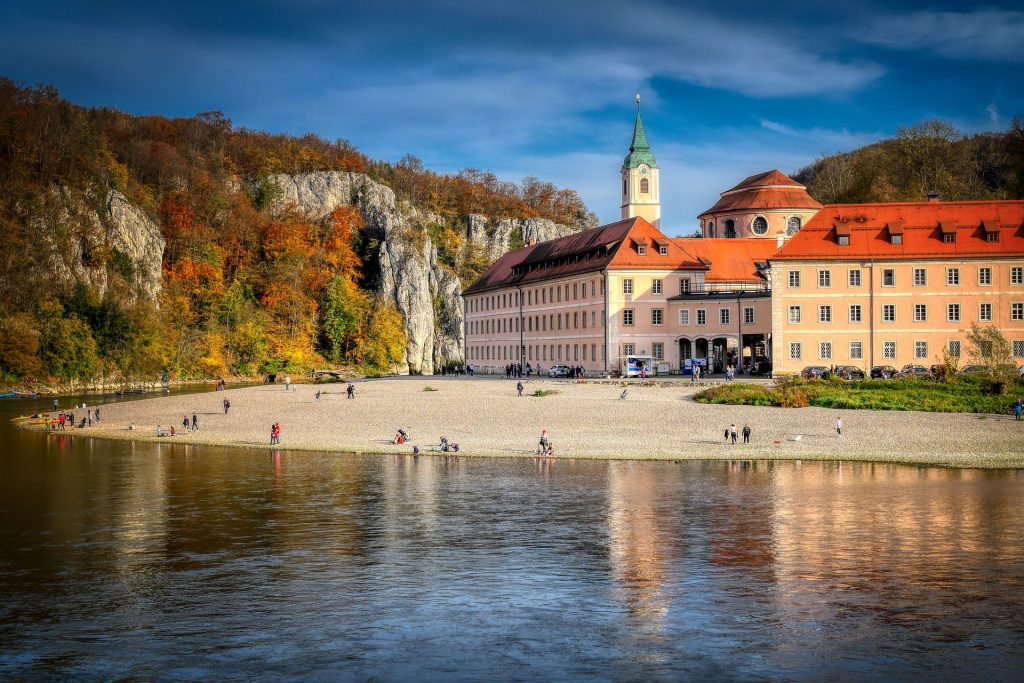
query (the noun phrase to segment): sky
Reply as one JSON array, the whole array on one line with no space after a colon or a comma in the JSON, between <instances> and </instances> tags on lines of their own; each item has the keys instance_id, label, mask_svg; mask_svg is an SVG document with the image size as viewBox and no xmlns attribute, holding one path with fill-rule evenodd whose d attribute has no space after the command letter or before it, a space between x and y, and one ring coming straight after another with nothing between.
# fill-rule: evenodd
<instances>
[{"instance_id":1,"label":"sky","mask_svg":"<svg viewBox=\"0 0 1024 683\"><path fill-rule=\"evenodd\" d=\"M1014 116L1024 117L1024 8L1019 1L979 5L867 0L854 3L732 1L727 3L579 0L337 2L333 0L267 0L148 3L136 1L0 0L0 74L26 84L48 83L79 105L114 107L131 113L189 116L202 111L221 110L237 127L347 139L370 157L395 161L410 152L435 171L453 173L472 166L514 181L529 175L577 190L603 223L619 219L619 169L631 136L637 92L641 95L645 129L661 169L662 226L671 235L695 230L696 216L745 176L774 168L791 174L823 154L846 150L895 134L898 127L939 116L968 133L1006 129Z\"/></svg>"}]
</instances>

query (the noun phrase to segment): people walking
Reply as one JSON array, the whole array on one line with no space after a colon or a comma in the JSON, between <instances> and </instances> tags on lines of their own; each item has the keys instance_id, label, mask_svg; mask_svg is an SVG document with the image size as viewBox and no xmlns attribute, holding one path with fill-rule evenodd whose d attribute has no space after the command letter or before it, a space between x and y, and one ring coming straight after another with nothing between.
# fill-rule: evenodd
<instances>
[{"instance_id":1,"label":"people walking","mask_svg":"<svg viewBox=\"0 0 1024 683\"><path fill-rule=\"evenodd\" d=\"M349 399L354 399L355 393L355 388L353 383L349 383L346 390L348 400Z\"/></svg>"},{"instance_id":2,"label":"people walking","mask_svg":"<svg viewBox=\"0 0 1024 683\"><path fill-rule=\"evenodd\" d=\"M838 437L842 438L842 422L841 417L836 416L835 425L835 429Z\"/></svg>"},{"instance_id":3,"label":"people walking","mask_svg":"<svg viewBox=\"0 0 1024 683\"><path fill-rule=\"evenodd\" d=\"M229 400L225 399L223 402L224 414L228 414L231 405Z\"/></svg>"},{"instance_id":4,"label":"people walking","mask_svg":"<svg viewBox=\"0 0 1024 683\"><path fill-rule=\"evenodd\" d=\"M751 432L751 428L749 424L745 424L742 430L743 442L744 444L748 444L750 441Z\"/></svg>"},{"instance_id":5,"label":"people walking","mask_svg":"<svg viewBox=\"0 0 1024 683\"><path fill-rule=\"evenodd\" d=\"M522 397L524 388L523 382L519 381L516 386L517 391L519 397Z\"/></svg>"},{"instance_id":6,"label":"people walking","mask_svg":"<svg viewBox=\"0 0 1024 683\"><path fill-rule=\"evenodd\" d=\"M191 427L193 432L199 431L198 424L197 414L193 412Z\"/></svg>"},{"instance_id":7,"label":"people walking","mask_svg":"<svg viewBox=\"0 0 1024 683\"><path fill-rule=\"evenodd\" d=\"M100 419L100 409L98 406L95 411L95 420L97 424L99 424L101 420Z\"/></svg>"},{"instance_id":8,"label":"people walking","mask_svg":"<svg viewBox=\"0 0 1024 683\"><path fill-rule=\"evenodd\" d=\"M732 444L736 444L738 436L737 432L737 428L735 423L731 424L730 431L729 429Z\"/></svg>"},{"instance_id":9,"label":"people walking","mask_svg":"<svg viewBox=\"0 0 1024 683\"><path fill-rule=\"evenodd\" d=\"M187 415L183 417L182 428L183 426L183 431L187 433L189 430L189 420Z\"/></svg>"},{"instance_id":10,"label":"people walking","mask_svg":"<svg viewBox=\"0 0 1024 683\"><path fill-rule=\"evenodd\" d=\"M724 431L724 439L727 444L728 444L730 437L730 433L729 426L725 426Z\"/></svg>"}]
</instances>

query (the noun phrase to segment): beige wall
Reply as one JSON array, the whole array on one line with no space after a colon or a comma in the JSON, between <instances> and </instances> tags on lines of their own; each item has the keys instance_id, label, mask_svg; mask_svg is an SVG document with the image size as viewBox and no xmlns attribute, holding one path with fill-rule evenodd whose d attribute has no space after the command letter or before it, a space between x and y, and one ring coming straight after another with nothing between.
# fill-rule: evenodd
<instances>
[{"instance_id":1,"label":"beige wall","mask_svg":"<svg viewBox=\"0 0 1024 683\"><path fill-rule=\"evenodd\" d=\"M786 235L788 222L791 217L797 217L801 219L801 226L806 224L818 211L814 209L779 209L762 211L744 210L713 215L707 214L700 216L701 232L706 237L725 237L726 219L735 221L736 238L769 238L774 239L779 235ZM762 235L755 234L750 227L757 216L764 216L768 222L768 231Z\"/></svg>"},{"instance_id":2,"label":"beige wall","mask_svg":"<svg viewBox=\"0 0 1024 683\"><path fill-rule=\"evenodd\" d=\"M943 347L951 340L961 341L963 362L969 362L966 335L972 322L998 327L1017 349L1019 362L1024 361L1024 320L1012 320L1013 303L1024 305L1024 285L1011 283L1011 268L1024 268L1024 259L958 260L883 261L870 264L860 261L830 262L801 262L775 261L771 262L773 347L774 371L781 373L799 372L805 365L855 365L866 370L873 365L892 365L898 369L909 363L929 366L939 361ZM947 313L948 304L959 304L959 321L950 320ZM980 284L980 268L991 268L991 284ZM831 306L831 322L820 322L820 306ZM800 322L790 322L790 306L800 306ZM831 342L831 358L821 358L821 342ZM819 286L820 271L830 272L830 287ZM860 306L860 322L851 321L850 306ZM959 271L959 284L948 284L950 269ZM860 286L851 285L850 271L860 271ZM991 320L982 318L982 303L991 306ZM862 358L851 352L851 342L861 343ZM915 285L915 270L924 270L926 280ZM790 273L799 273L799 286L790 286ZM800 358L792 358L792 343L800 344ZM891 271L895 282L890 286L883 281L887 271ZM923 305L924 320L918 320L914 310ZM886 357L886 348L894 348L894 357ZM885 320L887 311L894 313L894 321Z\"/></svg>"},{"instance_id":3,"label":"beige wall","mask_svg":"<svg viewBox=\"0 0 1024 683\"><path fill-rule=\"evenodd\" d=\"M621 219L625 219L640 216L656 228L660 227L660 217L661 213L659 169L644 166L647 172L647 176L641 175L640 167L625 170L619 182L624 185L622 194L621 213ZM647 193L641 192L641 180L645 176L649 181Z\"/></svg>"}]
</instances>

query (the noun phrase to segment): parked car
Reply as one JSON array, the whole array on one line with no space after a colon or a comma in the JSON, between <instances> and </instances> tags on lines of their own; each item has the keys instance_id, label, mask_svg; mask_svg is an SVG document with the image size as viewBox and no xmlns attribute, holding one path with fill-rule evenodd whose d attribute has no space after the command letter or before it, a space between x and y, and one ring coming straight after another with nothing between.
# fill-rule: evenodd
<instances>
[{"instance_id":1,"label":"parked car","mask_svg":"<svg viewBox=\"0 0 1024 683\"><path fill-rule=\"evenodd\" d=\"M871 379L893 379L898 373L895 367L887 365L879 365L871 368L870 375Z\"/></svg>"},{"instance_id":2,"label":"parked car","mask_svg":"<svg viewBox=\"0 0 1024 683\"><path fill-rule=\"evenodd\" d=\"M967 365L959 370L959 374L968 375L972 375L987 374L991 372L991 367L984 365Z\"/></svg>"},{"instance_id":3,"label":"parked car","mask_svg":"<svg viewBox=\"0 0 1024 683\"><path fill-rule=\"evenodd\" d=\"M903 366L899 373L899 376L904 377L929 377L929 370L925 367L921 365L908 364Z\"/></svg>"},{"instance_id":4,"label":"parked car","mask_svg":"<svg viewBox=\"0 0 1024 683\"><path fill-rule=\"evenodd\" d=\"M936 379L940 379L944 378L946 373L946 369L945 365L937 364L930 366L929 371L931 376Z\"/></svg>"},{"instance_id":5,"label":"parked car","mask_svg":"<svg viewBox=\"0 0 1024 683\"><path fill-rule=\"evenodd\" d=\"M565 365L555 365L548 369L548 376L552 378L567 378L570 374L570 368Z\"/></svg>"},{"instance_id":6,"label":"parked car","mask_svg":"<svg viewBox=\"0 0 1024 683\"><path fill-rule=\"evenodd\" d=\"M836 366L834 374L840 378L846 380L861 380L865 379L865 372L859 367L846 365L848 366Z\"/></svg>"},{"instance_id":7,"label":"parked car","mask_svg":"<svg viewBox=\"0 0 1024 683\"><path fill-rule=\"evenodd\" d=\"M801 377L805 379L811 379L822 378L829 372L829 368L822 366L807 366L800 373Z\"/></svg>"}]
</instances>

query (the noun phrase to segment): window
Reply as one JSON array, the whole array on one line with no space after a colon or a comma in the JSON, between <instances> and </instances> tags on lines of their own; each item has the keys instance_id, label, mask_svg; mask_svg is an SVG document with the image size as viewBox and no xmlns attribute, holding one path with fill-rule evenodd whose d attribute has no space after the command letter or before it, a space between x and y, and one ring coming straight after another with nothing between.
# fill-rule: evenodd
<instances>
[{"instance_id":1,"label":"window","mask_svg":"<svg viewBox=\"0 0 1024 683\"><path fill-rule=\"evenodd\" d=\"M668 246L664 244L660 244L659 247L659 255L662 256L667 256L668 254Z\"/></svg>"},{"instance_id":2,"label":"window","mask_svg":"<svg viewBox=\"0 0 1024 683\"><path fill-rule=\"evenodd\" d=\"M751 325L755 323L754 311L754 307L745 307L744 310L744 324Z\"/></svg>"},{"instance_id":3,"label":"window","mask_svg":"<svg viewBox=\"0 0 1024 683\"><path fill-rule=\"evenodd\" d=\"M800 288L800 271L788 271L788 277L789 287L794 288Z\"/></svg>"},{"instance_id":4,"label":"window","mask_svg":"<svg viewBox=\"0 0 1024 683\"><path fill-rule=\"evenodd\" d=\"M720 324L725 325L730 325L730 317L731 313L730 309L726 308L719 309L720 313Z\"/></svg>"},{"instance_id":5,"label":"window","mask_svg":"<svg viewBox=\"0 0 1024 683\"><path fill-rule=\"evenodd\" d=\"M961 356L961 340L947 340L947 352L952 356L957 358Z\"/></svg>"},{"instance_id":6,"label":"window","mask_svg":"<svg viewBox=\"0 0 1024 683\"><path fill-rule=\"evenodd\" d=\"M991 267L982 267L978 269L978 284L982 286L990 286L992 283L992 271Z\"/></svg>"},{"instance_id":7,"label":"window","mask_svg":"<svg viewBox=\"0 0 1024 683\"><path fill-rule=\"evenodd\" d=\"M641 178L640 183L640 191L643 195L649 193L649 180L646 178Z\"/></svg>"},{"instance_id":8,"label":"window","mask_svg":"<svg viewBox=\"0 0 1024 683\"><path fill-rule=\"evenodd\" d=\"M858 323L862 322L862 308L860 304L851 304L849 307L849 323Z\"/></svg>"},{"instance_id":9,"label":"window","mask_svg":"<svg viewBox=\"0 0 1024 683\"><path fill-rule=\"evenodd\" d=\"M956 233L944 233L943 236L943 242L949 244L955 243L956 239Z\"/></svg>"},{"instance_id":10,"label":"window","mask_svg":"<svg viewBox=\"0 0 1024 683\"><path fill-rule=\"evenodd\" d=\"M734 220L729 219L724 222L724 237L729 238L736 238L735 225Z\"/></svg>"},{"instance_id":11,"label":"window","mask_svg":"<svg viewBox=\"0 0 1024 683\"><path fill-rule=\"evenodd\" d=\"M664 360L664 343L656 342L652 344L652 355L653 359L658 360Z\"/></svg>"},{"instance_id":12,"label":"window","mask_svg":"<svg viewBox=\"0 0 1024 683\"><path fill-rule=\"evenodd\" d=\"M663 309L657 308L651 310L652 316L652 325L659 326L663 324Z\"/></svg>"},{"instance_id":13,"label":"window","mask_svg":"<svg viewBox=\"0 0 1024 683\"><path fill-rule=\"evenodd\" d=\"M851 269L849 272L849 277L848 281L850 287L861 287L861 269Z\"/></svg>"},{"instance_id":14,"label":"window","mask_svg":"<svg viewBox=\"0 0 1024 683\"><path fill-rule=\"evenodd\" d=\"M887 287L895 287L895 269L882 269L882 286Z\"/></svg>"},{"instance_id":15,"label":"window","mask_svg":"<svg viewBox=\"0 0 1024 683\"><path fill-rule=\"evenodd\" d=\"M896 314L896 308L894 304L882 304L882 321L892 323L890 322L895 322Z\"/></svg>"},{"instance_id":16,"label":"window","mask_svg":"<svg viewBox=\"0 0 1024 683\"><path fill-rule=\"evenodd\" d=\"M1016 285L1024 284L1024 267L1017 266L1019 267L1012 267L1010 270L1010 280L1011 284Z\"/></svg>"},{"instance_id":17,"label":"window","mask_svg":"<svg viewBox=\"0 0 1024 683\"><path fill-rule=\"evenodd\" d=\"M947 306L947 321L952 322L958 322L961 320L960 311L960 304L956 303L949 303Z\"/></svg>"},{"instance_id":18,"label":"window","mask_svg":"<svg viewBox=\"0 0 1024 683\"><path fill-rule=\"evenodd\" d=\"M623 196L627 195L627 178L623 176Z\"/></svg>"},{"instance_id":19,"label":"window","mask_svg":"<svg viewBox=\"0 0 1024 683\"><path fill-rule=\"evenodd\" d=\"M690 292L690 278L680 278L679 285L680 283L680 289L679 287L680 294L686 294Z\"/></svg>"},{"instance_id":20,"label":"window","mask_svg":"<svg viewBox=\"0 0 1024 683\"><path fill-rule=\"evenodd\" d=\"M588 326L587 321L588 317L586 311L583 311L582 316L582 326L585 330Z\"/></svg>"},{"instance_id":21,"label":"window","mask_svg":"<svg viewBox=\"0 0 1024 683\"><path fill-rule=\"evenodd\" d=\"M832 358L832 343L829 341L820 341L819 344L819 355L820 359L827 360Z\"/></svg>"},{"instance_id":22,"label":"window","mask_svg":"<svg viewBox=\"0 0 1024 683\"><path fill-rule=\"evenodd\" d=\"M863 343L860 341L851 341L849 344L849 357L853 360L863 360Z\"/></svg>"},{"instance_id":23,"label":"window","mask_svg":"<svg viewBox=\"0 0 1024 683\"><path fill-rule=\"evenodd\" d=\"M753 221L751 227L753 233L757 235L763 235L767 233L768 229L768 222L766 218L762 216L757 216Z\"/></svg>"},{"instance_id":24,"label":"window","mask_svg":"<svg viewBox=\"0 0 1024 683\"><path fill-rule=\"evenodd\" d=\"M984 322L992 322L992 303L979 303L979 321Z\"/></svg>"},{"instance_id":25,"label":"window","mask_svg":"<svg viewBox=\"0 0 1024 683\"><path fill-rule=\"evenodd\" d=\"M679 324L682 326L689 326L689 309L681 309L679 312Z\"/></svg>"},{"instance_id":26,"label":"window","mask_svg":"<svg viewBox=\"0 0 1024 683\"><path fill-rule=\"evenodd\" d=\"M787 219L787 230L786 228L787 235L791 236L797 232L802 226L802 221L800 217L796 216L793 216Z\"/></svg>"},{"instance_id":27,"label":"window","mask_svg":"<svg viewBox=\"0 0 1024 683\"><path fill-rule=\"evenodd\" d=\"M837 236L838 246L849 246L850 242L850 236L847 234L841 234Z\"/></svg>"},{"instance_id":28,"label":"window","mask_svg":"<svg viewBox=\"0 0 1024 683\"><path fill-rule=\"evenodd\" d=\"M922 287L927 286L927 273L926 269L922 268L915 268L913 278L913 285L916 287Z\"/></svg>"},{"instance_id":29,"label":"window","mask_svg":"<svg viewBox=\"0 0 1024 683\"><path fill-rule=\"evenodd\" d=\"M832 305L819 305L819 323L832 323Z\"/></svg>"},{"instance_id":30,"label":"window","mask_svg":"<svg viewBox=\"0 0 1024 683\"><path fill-rule=\"evenodd\" d=\"M1012 344L1013 356L1019 358L1024 357L1024 340L1013 340Z\"/></svg>"},{"instance_id":31,"label":"window","mask_svg":"<svg viewBox=\"0 0 1024 683\"><path fill-rule=\"evenodd\" d=\"M801 307L798 305L790 305L788 312L788 319L789 323L794 324L801 322Z\"/></svg>"},{"instance_id":32,"label":"window","mask_svg":"<svg viewBox=\"0 0 1024 683\"><path fill-rule=\"evenodd\" d=\"M914 304L914 318L915 322L923 322L927 321L927 304Z\"/></svg>"},{"instance_id":33,"label":"window","mask_svg":"<svg viewBox=\"0 0 1024 683\"><path fill-rule=\"evenodd\" d=\"M579 296L579 287L578 283L574 283L573 286L573 300L578 300Z\"/></svg>"},{"instance_id":34,"label":"window","mask_svg":"<svg viewBox=\"0 0 1024 683\"><path fill-rule=\"evenodd\" d=\"M790 342L789 347L789 355L790 359L798 360L801 358L802 350L800 342Z\"/></svg>"},{"instance_id":35,"label":"window","mask_svg":"<svg viewBox=\"0 0 1024 683\"><path fill-rule=\"evenodd\" d=\"M831 270L818 270L818 287L823 288L829 288L831 285Z\"/></svg>"},{"instance_id":36,"label":"window","mask_svg":"<svg viewBox=\"0 0 1024 683\"><path fill-rule=\"evenodd\" d=\"M1011 304L1011 320L1016 321L1020 321L1024 320L1024 303L1015 302Z\"/></svg>"},{"instance_id":37,"label":"window","mask_svg":"<svg viewBox=\"0 0 1024 683\"><path fill-rule=\"evenodd\" d=\"M626 326L630 326L634 325L634 309L623 309L623 324Z\"/></svg>"},{"instance_id":38,"label":"window","mask_svg":"<svg viewBox=\"0 0 1024 683\"><path fill-rule=\"evenodd\" d=\"M652 293L656 295L661 295L663 292L663 281L660 279L654 279L652 282Z\"/></svg>"},{"instance_id":39,"label":"window","mask_svg":"<svg viewBox=\"0 0 1024 683\"><path fill-rule=\"evenodd\" d=\"M624 279L622 285L623 283L623 294L633 294L633 279Z\"/></svg>"},{"instance_id":40,"label":"window","mask_svg":"<svg viewBox=\"0 0 1024 683\"><path fill-rule=\"evenodd\" d=\"M896 341L883 341L883 358L888 359L896 359Z\"/></svg>"},{"instance_id":41,"label":"window","mask_svg":"<svg viewBox=\"0 0 1024 683\"><path fill-rule=\"evenodd\" d=\"M623 344L623 355L635 355L635 345L630 343L625 343L627 344Z\"/></svg>"},{"instance_id":42,"label":"window","mask_svg":"<svg viewBox=\"0 0 1024 683\"><path fill-rule=\"evenodd\" d=\"M638 255L643 256L647 255L646 254L646 245L644 244L638 244L637 247L637 251Z\"/></svg>"},{"instance_id":43,"label":"window","mask_svg":"<svg viewBox=\"0 0 1024 683\"><path fill-rule=\"evenodd\" d=\"M991 358L993 349L993 343L990 341L981 341L979 345L979 353L981 357L986 359Z\"/></svg>"},{"instance_id":44,"label":"window","mask_svg":"<svg viewBox=\"0 0 1024 683\"><path fill-rule=\"evenodd\" d=\"M890 243L894 245L902 245L903 234L890 234Z\"/></svg>"},{"instance_id":45,"label":"window","mask_svg":"<svg viewBox=\"0 0 1024 683\"><path fill-rule=\"evenodd\" d=\"M706 309L698 309L696 312L696 325L701 326L706 325Z\"/></svg>"},{"instance_id":46,"label":"window","mask_svg":"<svg viewBox=\"0 0 1024 683\"><path fill-rule=\"evenodd\" d=\"M947 286L959 286L960 282L960 272L959 268L947 268Z\"/></svg>"},{"instance_id":47,"label":"window","mask_svg":"<svg viewBox=\"0 0 1024 683\"><path fill-rule=\"evenodd\" d=\"M915 341L915 359L928 359L928 341Z\"/></svg>"}]
</instances>

